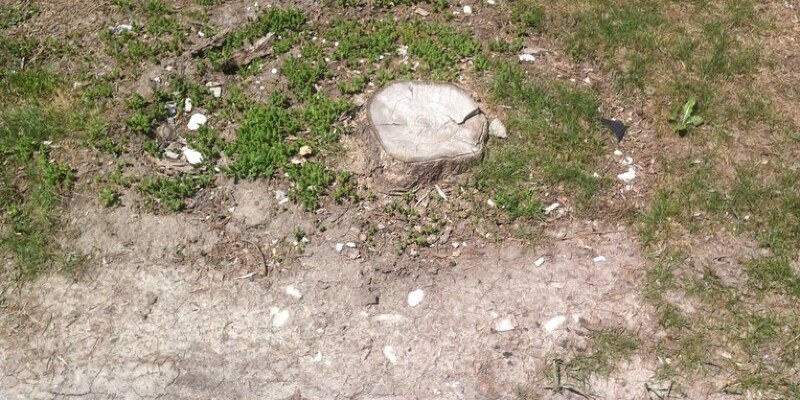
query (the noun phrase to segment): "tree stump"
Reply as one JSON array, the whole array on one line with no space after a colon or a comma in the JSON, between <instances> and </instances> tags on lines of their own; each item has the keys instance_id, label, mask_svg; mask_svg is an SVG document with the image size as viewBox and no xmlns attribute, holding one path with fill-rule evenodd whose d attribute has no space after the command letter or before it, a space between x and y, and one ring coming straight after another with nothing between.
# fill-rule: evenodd
<instances>
[{"instance_id":1,"label":"tree stump","mask_svg":"<svg viewBox=\"0 0 800 400\"><path fill-rule=\"evenodd\" d=\"M374 94L367 107L367 116L371 130L375 138L373 157L380 174L379 178L389 191L407 190L419 185L429 183L453 174L462 172L481 157L488 130L487 120L479 106L468 93L452 84L414 81L398 81L389 84Z\"/></svg>"}]
</instances>

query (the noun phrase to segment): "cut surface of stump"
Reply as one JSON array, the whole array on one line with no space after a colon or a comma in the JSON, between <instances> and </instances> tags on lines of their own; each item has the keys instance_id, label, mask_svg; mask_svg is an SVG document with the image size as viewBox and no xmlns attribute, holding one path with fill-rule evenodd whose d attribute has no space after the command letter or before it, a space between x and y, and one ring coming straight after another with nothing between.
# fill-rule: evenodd
<instances>
[{"instance_id":1,"label":"cut surface of stump","mask_svg":"<svg viewBox=\"0 0 800 400\"><path fill-rule=\"evenodd\" d=\"M384 173L389 183L400 189L440 178L445 174L460 172L473 161L481 156L487 132L487 121L479 106L468 93L452 84L404 81L389 84L377 92L370 101L367 112L369 123L378 144L378 157L384 165Z\"/></svg>"}]
</instances>

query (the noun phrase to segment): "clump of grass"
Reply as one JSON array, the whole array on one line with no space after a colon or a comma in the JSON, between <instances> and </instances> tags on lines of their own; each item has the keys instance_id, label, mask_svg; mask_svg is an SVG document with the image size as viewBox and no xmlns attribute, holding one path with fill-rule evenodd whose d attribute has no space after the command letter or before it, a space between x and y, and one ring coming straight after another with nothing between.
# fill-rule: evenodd
<instances>
[{"instance_id":1,"label":"clump of grass","mask_svg":"<svg viewBox=\"0 0 800 400\"><path fill-rule=\"evenodd\" d=\"M315 140L321 144L332 143L338 140L343 127L339 126L335 124L343 115L353 109L353 104L345 100L333 99L321 94L317 94L310 99L302 109L301 113L303 119L309 127L310 132Z\"/></svg>"},{"instance_id":2,"label":"clump of grass","mask_svg":"<svg viewBox=\"0 0 800 400\"><path fill-rule=\"evenodd\" d=\"M602 330L591 333L592 350L585 354L578 354L566 363L565 368L568 376L580 382L587 382L592 375L606 376L615 370L617 363L630 357L639 345L639 339L631 334L623 331Z\"/></svg>"},{"instance_id":3,"label":"clump of grass","mask_svg":"<svg viewBox=\"0 0 800 400\"><path fill-rule=\"evenodd\" d=\"M111 208L116 207L121 205L121 197L119 193L115 190L109 187L102 187L98 193L99 200L102 206L107 208Z\"/></svg>"},{"instance_id":4,"label":"clump of grass","mask_svg":"<svg viewBox=\"0 0 800 400\"><path fill-rule=\"evenodd\" d=\"M481 190L487 192L512 220L518 218L533 218L540 214L541 210L536 187L563 187L565 196L575 200L579 207L588 207L592 199L607 183L607 178L593 176L604 147L596 127L596 112L598 101L595 95L587 90L559 83L553 83L527 78L519 67L504 63L497 66L492 92L499 101L513 106L507 123L512 134L508 140L498 143L490 149L474 176L474 183Z\"/></svg>"},{"instance_id":5,"label":"clump of grass","mask_svg":"<svg viewBox=\"0 0 800 400\"><path fill-rule=\"evenodd\" d=\"M292 113L285 109L274 105L268 105L255 108L247 112L244 120L236 132L236 139L226 147L226 151L233 159L232 163L227 167L230 175L237 178L271 178L276 172L284 167L289 157L297 152L301 145L297 142L289 142L285 140L287 136L295 134L300 130L302 126Z\"/></svg>"},{"instance_id":6,"label":"clump of grass","mask_svg":"<svg viewBox=\"0 0 800 400\"><path fill-rule=\"evenodd\" d=\"M398 27L401 40L408 46L408 54L420 60L420 72L424 74L430 74L434 80L453 80L458 74L460 62L476 55L480 50L480 45L471 31L462 31L453 26L439 23L424 23L417 20L405 22Z\"/></svg>"},{"instance_id":7,"label":"clump of grass","mask_svg":"<svg viewBox=\"0 0 800 400\"><path fill-rule=\"evenodd\" d=\"M299 100L304 100L309 98L316 92L315 85L318 81L327 75L328 71L322 58L311 60L304 58L301 59L292 57L285 60L281 69L290 82L291 86L292 92Z\"/></svg>"},{"instance_id":8,"label":"clump of grass","mask_svg":"<svg viewBox=\"0 0 800 400\"><path fill-rule=\"evenodd\" d=\"M162 206L174 212L182 211L186 205L186 199L193 197L197 192L203 188L210 186L213 181L211 175L198 175L196 176L160 177L146 177L138 184L136 188L145 198L146 203L151 207Z\"/></svg>"},{"instance_id":9,"label":"clump of grass","mask_svg":"<svg viewBox=\"0 0 800 400\"><path fill-rule=\"evenodd\" d=\"M238 49L244 46L246 42L255 40L264 36L271 31L277 36L284 36L291 38L293 32L298 32L302 30L306 21L306 17L300 9L285 9L271 8L270 10L262 14L254 21L232 32L226 36L219 48L207 51L202 56L210 60L214 68L218 68ZM275 42L275 51L279 53L289 49L285 44L280 46Z\"/></svg>"}]
</instances>

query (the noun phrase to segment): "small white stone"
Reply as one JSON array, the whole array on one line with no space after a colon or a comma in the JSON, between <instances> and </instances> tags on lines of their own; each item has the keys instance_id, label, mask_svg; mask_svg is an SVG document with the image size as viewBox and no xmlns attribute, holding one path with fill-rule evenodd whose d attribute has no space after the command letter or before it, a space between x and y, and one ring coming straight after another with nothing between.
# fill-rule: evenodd
<instances>
[{"instance_id":1,"label":"small white stone","mask_svg":"<svg viewBox=\"0 0 800 400\"><path fill-rule=\"evenodd\" d=\"M184 111L187 112L187 113L192 111L193 107L193 103L191 99L190 98L186 98L184 102Z\"/></svg>"},{"instance_id":2,"label":"small white stone","mask_svg":"<svg viewBox=\"0 0 800 400\"><path fill-rule=\"evenodd\" d=\"M187 162L191 165L196 165L202 163L204 159L203 154L195 150L188 147L183 147L182 152Z\"/></svg>"},{"instance_id":3,"label":"small white stone","mask_svg":"<svg viewBox=\"0 0 800 400\"><path fill-rule=\"evenodd\" d=\"M628 171L624 173L617 175L618 179L625 183L630 183L636 176L636 172L635 168L631 167L629 167Z\"/></svg>"},{"instance_id":4,"label":"small white stone","mask_svg":"<svg viewBox=\"0 0 800 400\"><path fill-rule=\"evenodd\" d=\"M496 3L496 1L494 0L487 0L486 3L490 5L495 5Z\"/></svg>"},{"instance_id":5,"label":"small white stone","mask_svg":"<svg viewBox=\"0 0 800 400\"><path fill-rule=\"evenodd\" d=\"M463 10L464 14L469 15L471 15L473 11L471 7L467 5L463 7Z\"/></svg>"},{"instance_id":6,"label":"small white stone","mask_svg":"<svg viewBox=\"0 0 800 400\"><path fill-rule=\"evenodd\" d=\"M510 331L515 329L514 321L510 318L505 318L498 321L494 324L494 330L497 332L503 332Z\"/></svg>"},{"instance_id":7,"label":"small white stone","mask_svg":"<svg viewBox=\"0 0 800 400\"><path fill-rule=\"evenodd\" d=\"M553 211L560 207L560 203L559 202L555 202L553 203L544 209L545 214L549 214Z\"/></svg>"},{"instance_id":8,"label":"small white stone","mask_svg":"<svg viewBox=\"0 0 800 400\"><path fill-rule=\"evenodd\" d=\"M198 31L198 36L201 38L205 38L206 34L202 31Z\"/></svg>"},{"instance_id":9,"label":"small white stone","mask_svg":"<svg viewBox=\"0 0 800 400\"><path fill-rule=\"evenodd\" d=\"M306 144L299 149L298 154L299 156L304 157L312 154L313 152L312 148Z\"/></svg>"},{"instance_id":10,"label":"small white stone","mask_svg":"<svg viewBox=\"0 0 800 400\"><path fill-rule=\"evenodd\" d=\"M623 165L629 165L633 164L633 158L628 156L621 160L620 163Z\"/></svg>"},{"instance_id":11,"label":"small white stone","mask_svg":"<svg viewBox=\"0 0 800 400\"><path fill-rule=\"evenodd\" d=\"M553 317L542 324L543 329L549 332L551 332L557 329L566 322L566 317L562 315L557 316Z\"/></svg>"},{"instance_id":12,"label":"small white stone","mask_svg":"<svg viewBox=\"0 0 800 400\"><path fill-rule=\"evenodd\" d=\"M613 154L616 156L621 156L623 155L623 151L622 153L619 149L616 149Z\"/></svg>"},{"instance_id":13,"label":"small white stone","mask_svg":"<svg viewBox=\"0 0 800 400\"><path fill-rule=\"evenodd\" d=\"M187 128L192 131L198 130L200 126L207 124L207 117L202 114L196 113L191 116L187 124Z\"/></svg>"},{"instance_id":14,"label":"small white stone","mask_svg":"<svg viewBox=\"0 0 800 400\"><path fill-rule=\"evenodd\" d=\"M409 293L408 296L407 302L410 307L415 307L419 305L422 301L424 298L425 293L422 289L418 289Z\"/></svg>"},{"instance_id":15,"label":"small white stone","mask_svg":"<svg viewBox=\"0 0 800 400\"><path fill-rule=\"evenodd\" d=\"M335 247L337 252L341 253L344 247L344 243L337 243Z\"/></svg>"},{"instance_id":16,"label":"small white stone","mask_svg":"<svg viewBox=\"0 0 800 400\"><path fill-rule=\"evenodd\" d=\"M488 199L487 201L487 205L493 208L496 207L496 203L491 199Z\"/></svg>"},{"instance_id":17,"label":"small white stone","mask_svg":"<svg viewBox=\"0 0 800 400\"><path fill-rule=\"evenodd\" d=\"M534 55L530 54L522 54L520 55L519 56L519 60L522 62L533 62L537 59L536 58Z\"/></svg>"},{"instance_id":18,"label":"small white stone","mask_svg":"<svg viewBox=\"0 0 800 400\"><path fill-rule=\"evenodd\" d=\"M302 295L300 291L294 286L290 285L286 287L286 293L290 296L295 298L296 299L301 299Z\"/></svg>"},{"instance_id":19,"label":"small white stone","mask_svg":"<svg viewBox=\"0 0 800 400\"><path fill-rule=\"evenodd\" d=\"M544 264L545 260L545 258L543 257L541 257L534 261L534 265L537 267L539 267Z\"/></svg>"},{"instance_id":20,"label":"small white stone","mask_svg":"<svg viewBox=\"0 0 800 400\"><path fill-rule=\"evenodd\" d=\"M607 261L606 257L602 256L603 255L599 255L595 257L594 256L593 261L596 263L602 263L606 261Z\"/></svg>"},{"instance_id":21,"label":"small white stone","mask_svg":"<svg viewBox=\"0 0 800 400\"><path fill-rule=\"evenodd\" d=\"M347 247L352 248L356 248L357 246L355 242L347 242L346 245Z\"/></svg>"},{"instance_id":22,"label":"small white stone","mask_svg":"<svg viewBox=\"0 0 800 400\"><path fill-rule=\"evenodd\" d=\"M272 324L274 328L280 328L288 324L291 318L291 314L289 310L283 309L285 310L281 310L274 315L272 319Z\"/></svg>"},{"instance_id":23,"label":"small white stone","mask_svg":"<svg viewBox=\"0 0 800 400\"><path fill-rule=\"evenodd\" d=\"M322 361L323 357L322 353L319 351L315 354L314 359L315 360L313 361L318 362Z\"/></svg>"},{"instance_id":24,"label":"small white stone","mask_svg":"<svg viewBox=\"0 0 800 400\"><path fill-rule=\"evenodd\" d=\"M507 138L507 131L505 126L500 119L496 118L490 123L489 130L489 135L500 138Z\"/></svg>"},{"instance_id":25,"label":"small white stone","mask_svg":"<svg viewBox=\"0 0 800 400\"><path fill-rule=\"evenodd\" d=\"M213 96L213 97L218 98L220 98L221 97L222 89L221 87L217 86L209 88L209 89Z\"/></svg>"},{"instance_id":26,"label":"small white stone","mask_svg":"<svg viewBox=\"0 0 800 400\"><path fill-rule=\"evenodd\" d=\"M398 358L396 352L392 346L386 345L383 349L383 353L386 358L391 364L395 364L398 362Z\"/></svg>"},{"instance_id":27,"label":"small white stone","mask_svg":"<svg viewBox=\"0 0 800 400\"><path fill-rule=\"evenodd\" d=\"M272 68L271 71L272 74L276 74L278 73L278 69L276 68Z\"/></svg>"}]
</instances>

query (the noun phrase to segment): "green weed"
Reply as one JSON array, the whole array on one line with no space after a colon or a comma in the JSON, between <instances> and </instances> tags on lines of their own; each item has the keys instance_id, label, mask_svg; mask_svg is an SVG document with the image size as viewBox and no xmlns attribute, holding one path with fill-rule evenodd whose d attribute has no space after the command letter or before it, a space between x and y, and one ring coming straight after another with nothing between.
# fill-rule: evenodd
<instances>
[{"instance_id":1,"label":"green weed","mask_svg":"<svg viewBox=\"0 0 800 400\"><path fill-rule=\"evenodd\" d=\"M199 175L197 176L159 177L146 177L137 185L136 189L144 196L146 204L154 208L160 205L172 211L177 212L182 211L186 205L185 200L194 196L200 190L211 185L213 181L211 175Z\"/></svg>"},{"instance_id":2,"label":"green weed","mask_svg":"<svg viewBox=\"0 0 800 400\"><path fill-rule=\"evenodd\" d=\"M98 195L100 202L103 207L110 208L116 207L121 205L121 198L119 193L115 190L109 187L105 187L100 189Z\"/></svg>"}]
</instances>

